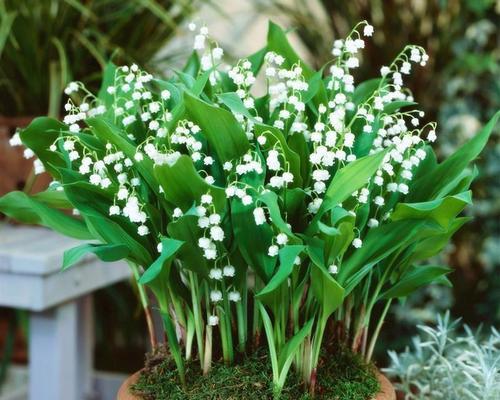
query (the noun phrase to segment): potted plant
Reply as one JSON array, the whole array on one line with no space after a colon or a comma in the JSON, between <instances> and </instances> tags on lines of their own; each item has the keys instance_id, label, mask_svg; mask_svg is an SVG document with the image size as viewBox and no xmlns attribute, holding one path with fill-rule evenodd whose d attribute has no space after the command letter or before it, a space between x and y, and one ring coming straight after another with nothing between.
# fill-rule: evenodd
<instances>
[{"instance_id":1,"label":"potted plant","mask_svg":"<svg viewBox=\"0 0 500 400\"><path fill-rule=\"evenodd\" d=\"M175 398L174 389L184 399L194 377L226 376L217 384L209 383L215 399L231 376L217 373L221 365L240 377L237 366L256 362L260 373L269 371L269 387L274 398L290 396L288 385L298 381L302 395L340 397L326 382L351 366L328 369L349 350L351 363L369 363L385 317L392 302L433 281L448 284L449 267L424 263L441 250L453 234L470 219L458 215L471 201L470 184L478 172L469 164L478 156L498 118L498 113L477 135L444 162L438 163L429 143L436 139L435 124L419 125L421 114L403 83L403 76L428 59L423 48L407 45L391 64L382 68L380 77L355 85L353 76L365 38L374 32L370 24L361 21L345 39L334 42L332 62L316 72L297 56L281 28L270 22L266 47L227 68L221 63L223 52L202 26L194 39L195 51L184 68L168 80L157 79L137 66L108 67L98 97L76 82L69 85L64 121L39 117L20 133L19 140L37 156L35 163L55 178L48 190L32 197L15 191L0 199L0 211L24 222L38 223L88 242L66 252L62 268L69 268L88 252L106 261L127 259L141 289L143 303L147 308L146 290L153 292L164 324L170 357L166 365L175 365L177 375L163 381L173 390L158 387L152 398ZM151 368L142 376L147 382L148 374L168 376L170 368ZM376 383L372 392L341 397L360 399L376 396L380 386ZM367 381L376 377L373 368L361 365ZM59 209L75 209L77 216L66 215ZM263 357L257 357L263 344L267 348ZM244 388L256 393L255 385ZM379 395L391 398L394 392Z\"/></svg>"}]
</instances>

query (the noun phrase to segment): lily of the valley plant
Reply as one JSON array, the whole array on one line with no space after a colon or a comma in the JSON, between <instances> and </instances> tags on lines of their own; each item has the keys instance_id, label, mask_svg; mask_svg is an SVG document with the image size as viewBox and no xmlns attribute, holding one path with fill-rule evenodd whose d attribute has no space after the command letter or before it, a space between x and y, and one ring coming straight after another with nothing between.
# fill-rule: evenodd
<instances>
[{"instance_id":1,"label":"lily of the valley plant","mask_svg":"<svg viewBox=\"0 0 500 400\"><path fill-rule=\"evenodd\" d=\"M366 36L372 36L373 28L365 22L358 24L346 39L334 41L332 61L316 72L298 58L280 27L270 23L267 44L262 50L228 67L222 62L223 52L202 26L195 38L195 51L182 71L173 70L171 80L159 80L135 66L108 67L101 91L96 97L76 81L65 90L69 97L63 122L40 117L13 139L14 144L25 144L27 157L35 156L36 171L48 171L55 180L48 190L31 197L16 191L0 199L0 207L5 214L25 222L42 224L70 236L91 242L65 252L64 269L74 264L89 251L107 262L127 258L141 289L143 305L148 308L146 289L153 291L163 317L166 336L182 382L185 374L185 361L195 357L206 374L219 354L227 365L233 363L236 355L252 350L261 335L266 334L275 392L278 397L291 367L295 369L314 393L319 357L328 357L322 344L333 341L347 345L370 361L385 316L392 302L431 282L448 283L449 267L425 264L425 260L439 252L468 218L457 216L472 199L468 188L478 171L468 166L484 146L499 114L450 158L439 164L429 144L436 139L435 124L421 124L422 116L402 80L414 69L425 65L428 56L419 46L406 46L391 64L382 68L379 77L356 85L353 75ZM73 215L57 209L74 209Z\"/></svg>"}]
</instances>

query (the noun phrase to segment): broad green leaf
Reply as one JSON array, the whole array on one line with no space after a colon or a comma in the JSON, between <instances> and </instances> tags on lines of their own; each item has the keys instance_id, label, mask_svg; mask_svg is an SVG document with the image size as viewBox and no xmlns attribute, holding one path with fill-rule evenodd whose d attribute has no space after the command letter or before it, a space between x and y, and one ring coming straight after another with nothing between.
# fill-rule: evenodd
<instances>
[{"instance_id":1,"label":"broad green leaf","mask_svg":"<svg viewBox=\"0 0 500 400\"><path fill-rule=\"evenodd\" d=\"M311 179L311 165L309 159L309 154L310 156L308 145L305 139L304 135L299 134L295 134L287 137L288 147L293 151L300 156L300 171L303 183L303 187L307 187Z\"/></svg>"},{"instance_id":2,"label":"broad green leaf","mask_svg":"<svg viewBox=\"0 0 500 400\"><path fill-rule=\"evenodd\" d=\"M11 192L0 198L0 211L9 217L21 222L31 224L42 225L52 229L66 236L84 240L95 239L88 230L83 221L76 219L46 205L44 201L38 200L29 196L23 192L16 191Z\"/></svg>"},{"instance_id":3,"label":"broad green leaf","mask_svg":"<svg viewBox=\"0 0 500 400\"><path fill-rule=\"evenodd\" d=\"M117 68L112 62L108 62L105 67L102 76L102 83L97 96L100 100L104 102L105 106L108 108L113 104L115 95L107 92L107 88L114 85L115 81L115 76Z\"/></svg>"},{"instance_id":4,"label":"broad green leaf","mask_svg":"<svg viewBox=\"0 0 500 400\"><path fill-rule=\"evenodd\" d=\"M288 164L289 164L290 170L294 177L293 182L288 186L291 188L302 186L301 165L301 157L289 147L285 138L280 130L274 127L257 123L254 127L254 132L257 137L262 135L266 137L266 144L261 147L265 150L269 150L277 146L281 148Z\"/></svg>"},{"instance_id":5,"label":"broad green leaf","mask_svg":"<svg viewBox=\"0 0 500 400\"><path fill-rule=\"evenodd\" d=\"M257 199L260 202L264 203L267 207L273 225L277 227L281 232L285 233L289 236L296 237L293 233L287 223L282 217L281 212L280 205L278 204L279 198L277 194L271 191L267 191L260 195Z\"/></svg>"},{"instance_id":6,"label":"broad green leaf","mask_svg":"<svg viewBox=\"0 0 500 400\"><path fill-rule=\"evenodd\" d=\"M200 69L200 60L197 51L193 51L187 61L185 65L182 69L183 72L193 77L197 76Z\"/></svg>"},{"instance_id":7,"label":"broad green leaf","mask_svg":"<svg viewBox=\"0 0 500 400\"><path fill-rule=\"evenodd\" d=\"M420 220L407 220L403 221L397 221L382 225L376 228L371 229L363 240L363 244L361 248L355 250L348 259L341 264L337 278L340 284L346 288L346 296L349 292L347 289L348 279L361 269L366 265L373 265L388 256L399 248L406 245L417 238L417 234L427 221Z\"/></svg>"},{"instance_id":8,"label":"broad green leaf","mask_svg":"<svg viewBox=\"0 0 500 400\"><path fill-rule=\"evenodd\" d=\"M74 208L70 201L68 200L66 195L63 190L54 190L50 188L47 190L30 195L33 200L41 201L40 202L52 208L61 209L72 209Z\"/></svg>"},{"instance_id":9,"label":"broad green leaf","mask_svg":"<svg viewBox=\"0 0 500 400\"><path fill-rule=\"evenodd\" d=\"M452 221L447 231L426 237L416 243L413 249L412 248L411 261L413 262L426 260L438 254L449 242L452 235L456 232L466 223L472 220L472 217L464 217L458 218Z\"/></svg>"},{"instance_id":10,"label":"broad green leaf","mask_svg":"<svg viewBox=\"0 0 500 400\"><path fill-rule=\"evenodd\" d=\"M251 120L255 120L255 118L250 112L244 105L242 100L236 93L232 92L224 93L217 96L227 108L228 107L232 112L236 114L240 114L246 117Z\"/></svg>"},{"instance_id":11,"label":"broad green leaf","mask_svg":"<svg viewBox=\"0 0 500 400\"><path fill-rule=\"evenodd\" d=\"M386 299L406 297L419 288L434 282L452 271L450 267L427 265L425 266L415 266L412 270L401 277L392 287L381 294L380 298Z\"/></svg>"},{"instance_id":12,"label":"broad green leaf","mask_svg":"<svg viewBox=\"0 0 500 400\"><path fill-rule=\"evenodd\" d=\"M178 253L177 258L181 261L184 268L191 270L203 277L207 277L210 269L206 259L203 256L202 250L198 246L198 240L203 234L203 233L197 224L198 217L194 215L186 213L185 215L168 224L167 229L169 236L179 241L183 241L184 245L180 249Z\"/></svg>"},{"instance_id":13,"label":"broad green leaf","mask_svg":"<svg viewBox=\"0 0 500 400\"><path fill-rule=\"evenodd\" d=\"M314 73L313 69L306 64L297 54L289 42L284 31L283 31L281 27L270 21L268 26L267 47L267 51L272 51L284 57L285 59L282 67L291 68L295 64L299 64L302 68L304 77L309 80Z\"/></svg>"},{"instance_id":14,"label":"broad green leaf","mask_svg":"<svg viewBox=\"0 0 500 400\"><path fill-rule=\"evenodd\" d=\"M161 240L162 246L162 251L159 257L146 269L144 273L141 277L139 281L140 284L147 284L151 282L157 278L162 271L164 267L172 258L179 250L184 243L185 242L169 238L165 238Z\"/></svg>"},{"instance_id":15,"label":"broad green leaf","mask_svg":"<svg viewBox=\"0 0 500 400\"><path fill-rule=\"evenodd\" d=\"M397 111L401 108L417 105L418 103L411 101L394 101L390 103L389 103L384 106L383 113L386 114L390 115Z\"/></svg>"},{"instance_id":16,"label":"broad green leaf","mask_svg":"<svg viewBox=\"0 0 500 400\"><path fill-rule=\"evenodd\" d=\"M333 313L342 303L344 296L344 290L334 278L321 266L313 262L311 272L311 285L313 293L321 307L323 318L325 319Z\"/></svg>"},{"instance_id":17,"label":"broad green leaf","mask_svg":"<svg viewBox=\"0 0 500 400\"><path fill-rule=\"evenodd\" d=\"M371 79L363 82L358 85L353 93L352 100L356 105L362 104L369 99L378 88L381 80L381 78L374 78L376 79Z\"/></svg>"},{"instance_id":18,"label":"broad green leaf","mask_svg":"<svg viewBox=\"0 0 500 400\"><path fill-rule=\"evenodd\" d=\"M94 134L104 142L108 142L114 145L126 155L129 159L134 160L134 157L137 151L136 145L131 143L127 137L125 132L110 122L101 118L90 118L86 120L87 124L91 127ZM153 173L153 162L149 158L145 157L141 162L134 161L135 168L141 175L148 184L152 191L159 195L159 188Z\"/></svg>"},{"instance_id":19,"label":"broad green leaf","mask_svg":"<svg viewBox=\"0 0 500 400\"><path fill-rule=\"evenodd\" d=\"M302 101L307 104L311 99L316 98L318 103L323 103L325 106L328 102L328 99L325 86L323 79L323 75L324 67L312 75L308 82L308 90L304 93L302 97Z\"/></svg>"},{"instance_id":20,"label":"broad green leaf","mask_svg":"<svg viewBox=\"0 0 500 400\"><path fill-rule=\"evenodd\" d=\"M413 219L431 219L435 221L444 228L447 229L453 219L463 210L465 206L472 203L472 195L470 191L468 191L456 195L421 203L398 203L394 211L390 216L393 221Z\"/></svg>"},{"instance_id":21,"label":"broad green leaf","mask_svg":"<svg viewBox=\"0 0 500 400\"><path fill-rule=\"evenodd\" d=\"M308 237L304 234L302 237L307 244L307 252L312 262L325 268L326 268L326 264L324 252L325 252L325 241L317 237Z\"/></svg>"},{"instance_id":22,"label":"broad green leaf","mask_svg":"<svg viewBox=\"0 0 500 400\"><path fill-rule=\"evenodd\" d=\"M150 264L150 257L147 249L153 250L156 246L146 237L140 236L137 231L137 225L133 223L127 218L123 216L109 216L109 206L113 203L114 195L109 189L104 190L97 186L91 184L85 180L81 180L82 176L77 172L67 169L60 168L60 170L65 192L68 199L79 211L89 226L91 216L98 233L96 237L101 238L105 235L106 239L102 239L103 243L126 244L131 250L131 256L140 258L139 264L143 266ZM154 207L148 203L147 207ZM92 201L87 200L92 197ZM151 211L150 215L155 215ZM152 229L155 226L153 222Z\"/></svg>"},{"instance_id":23,"label":"broad green leaf","mask_svg":"<svg viewBox=\"0 0 500 400\"><path fill-rule=\"evenodd\" d=\"M250 267L252 267L263 281L267 283L272 276L276 263L276 257L272 257L268 256L268 249L272 242L274 235L272 229L268 224L256 225L253 213L253 206L244 206L239 199L231 200L231 216L233 227L234 238L243 257Z\"/></svg>"},{"instance_id":24,"label":"broad green leaf","mask_svg":"<svg viewBox=\"0 0 500 400\"><path fill-rule=\"evenodd\" d=\"M318 227L319 231L323 233L328 236L337 236L342 234L340 230L334 227L331 227L321 222L318 222Z\"/></svg>"},{"instance_id":25,"label":"broad green leaf","mask_svg":"<svg viewBox=\"0 0 500 400\"><path fill-rule=\"evenodd\" d=\"M247 58L251 63L252 64L251 69L252 73L256 76L257 76L264 62L264 60L265 56L268 51L267 46L259 50L254 53L248 57Z\"/></svg>"},{"instance_id":26,"label":"broad green leaf","mask_svg":"<svg viewBox=\"0 0 500 400\"><path fill-rule=\"evenodd\" d=\"M187 112L193 121L200 126L210 145L212 146L221 162L228 161L242 156L249 150L250 146L247 136L241 126L230 112L222 108L211 105L193 96L186 91L184 94L184 101Z\"/></svg>"},{"instance_id":27,"label":"broad green leaf","mask_svg":"<svg viewBox=\"0 0 500 400\"><path fill-rule=\"evenodd\" d=\"M152 261L151 255L143 245L132 237L123 229L121 225L103 216L99 217L95 216L86 216L85 219L90 230L95 236L105 243L123 245L130 250L129 258L133 261L142 266L150 265Z\"/></svg>"},{"instance_id":28,"label":"broad green leaf","mask_svg":"<svg viewBox=\"0 0 500 400\"><path fill-rule=\"evenodd\" d=\"M311 222L308 232L312 233L317 230L317 222L321 219L322 215L333 207L344 201L351 196L354 192L367 184L369 180L377 170L386 154L386 150L356 160L337 171L334 176L328 187L322 204L318 212Z\"/></svg>"},{"instance_id":29,"label":"broad green leaf","mask_svg":"<svg viewBox=\"0 0 500 400\"><path fill-rule=\"evenodd\" d=\"M294 262L297 256L303 251L305 247L300 245L288 245L279 250L279 265L277 270L269 282L256 296L261 301L272 308L276 306L278 300L279 303L279 296L276 295L276 291L289 277L294 267Z\"/></svg>"},{"instance_id":30,"label":"broad green leaf","mask_svg":"<svg viewBox=\"0 0 500 400\"><path fill-rule=\"evenodd\" d=\"M85 256L90 253L95 254L101 261L110 262L117 261L126 258L130 252L126 246L119 244L118 245L114 244L109 245L105 244L84 244L65 251L64 253L62 270L66 270L77 263Z\"/></svg>"},{"instance_id":31,"label":"broad green leaf","mask_svg":"<svg viewBox=\"0 0 500 400\"><path fill-rule=\"evenodd\" d=\"M293 337L289 339L283 348L282 348L278 357L278 363L280 371L280 375L282 376L287 374L291 363L299 347L305 339L311 332L312 327L313 323L313 319L310 319Z\"/></svg>"},{"instance_id":32,"label":"broad green leaf","mask_svg":"<svg viewBox=\"0 0 500 400\"><path fill-rule=\"evenodd\" d=\"M353 240L355 236L354 229L354 222L351 218L351 220L341 221L337 228L329 228L332 229L337 229L338 233L332 237L330 241L326 242L330 244L328 246L325 245L325 249L327 253L328 260L333 260L340 256L344 254Z\"/></svg>"},{"instance_id":33,"label":"broad green leaf","mask_svg":"<svg viewBox=\"0 0 500 400\"><path fill-rule=\"evenodd\" d=\"M225 203L225 194L223 189L209 184L199 175L194 166L192 159L188 155L183 155L172 165L165 164L154 168L154 172L158 182L163 189L165 197L169 202L180 208L184 211L188 209L195 203L199 204L201 196L208 193L212 195L215 207L218 212L223 210Z\"/></svg>"},{"instance_id":34,"label":"broad green leaf","mask_svg":"<svg viewBox=\"0 0 500 400\"><path fill-rule=\"evenodd\" d=\"M66 163L59 153L53 152L49 149L52 144L54 144L62 131L67 131L68 127L60 121L47 117L40 117L34 119L27 128L21 131L20 136L22 141L25 146L31 149L42 162L45 168L51 175L57 179L59 175L56 167L66 167Z\"/></svg>"},{"instance_id":35,"label":"broad green leaf","mask_svg":"<svg viewBox=\"0 0 500 400\"><path fill-rule=\"evenodd\" d=\"M486 144L489 138L491 133L496 125L500 116L500 111L498 111L483 128L482 130L471 139L465 143L454 153L443 162L439 164L431 171L417 179L412 186L411 191L407 199L412 202L433 199L439 195L442 196L448 194L441 192L442 188L452 181L464 171L471 161L473 161L480 153Z\"/></svg>"}]
</instances>

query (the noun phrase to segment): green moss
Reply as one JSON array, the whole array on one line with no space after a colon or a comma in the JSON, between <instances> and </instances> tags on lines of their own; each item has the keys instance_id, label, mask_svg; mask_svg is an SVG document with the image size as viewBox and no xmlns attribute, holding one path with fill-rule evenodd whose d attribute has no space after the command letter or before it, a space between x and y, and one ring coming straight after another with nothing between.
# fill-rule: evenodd
<instances>
[{"instance_id":1,"label":"green moss","mask_svg":"<svg viewBox=\"0 0 500 400\"><path fill-rule=\"evenodd\" d=\"M187 385L184 390L181 386L173 363L170 359L165 359L155 366L147 368L147 372L142 374L138 382L133 388L134 392L146 400L170 400L247 399L252 398L256 400L272 399L272 376L270 366L265 355L254 355L243 360L239 363L230 367L215 363L209 375L203 377L198 362L188 362L186 371ZM345 349L323 357L318 370L317 387L315 399L356 400L368 400L379 391L379 384L375 375L375 370L373 366L364 364L361 358ZM294 374L290 373L281 397L282 400L306 400L311 398L305 391L304 386Z\"/></svg>"}]
</instances>

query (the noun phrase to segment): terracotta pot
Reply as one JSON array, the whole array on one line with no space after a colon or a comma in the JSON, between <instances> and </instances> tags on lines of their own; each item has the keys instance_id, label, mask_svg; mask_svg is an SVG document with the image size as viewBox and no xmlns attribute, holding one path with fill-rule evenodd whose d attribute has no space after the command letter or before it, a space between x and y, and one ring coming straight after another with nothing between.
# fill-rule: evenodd
<instances>
[{"instance_id":1,"label":"terracotta pot","mask_svg":"<svg viewBox=\"0 0 500 400\"><path fill-rule=\"evenodd\" d=\"M377 371L377 377L379 381L381 389L380 392L371 400L396 400L396 395L394 387L391 383L384 375ZM130 387L136 383L139 378L141 371L138 371L126 379L121 386L118 392L117 396L117 400L141 400L140 398L130 393Z\"/></svg>"},{"instance_id":2,"label":"terracotta pot","mask_svg":"<svg viewBox=\"0 0 500 400\"><path fill-rule=\"evenodd\" d=\"M372 399L374 400L396 400L396 395L395 390L391 382L384 375L377 371L377 377L380 384L380 388L381 388L380 392Z\"/></svg>"},{"instance_id":3,"label":"terracotta pot","mask_svg":"<svg viewBox=\"0 0 500 400\"><path fill-rule=\"evenodd\" d=\"M20 146L13 147L9 145L9 141L16 131L16 129L26 127L32 121L33 117L17 117L13 118L0 116L0 172L2 175L2 179L0 179L0 196L14 190L22 190L26 181L30 175L33 165L33 160L26 160L23 156L24 147ZM50 177L46 173L38 177L31 192L37 192L46 188L50 181Z\"/></svg>"},{"instance_id":4,"label":"terracotta pot","mask_svg":"<svg viewBox=\"0 0 500 400\"><path fill-rule=\"evenodd\" d=\"M128 377L122 384L118 392L117 396L117 400L140 400L140 398L131 394L130 389L131 386L135 384L138 380L142 370L141 370Z\"/></svg>"}]
</instances>

